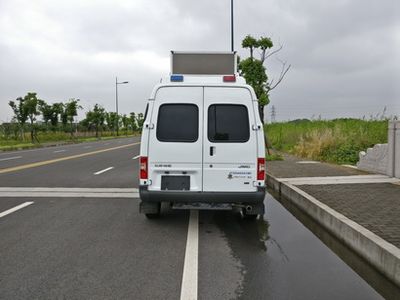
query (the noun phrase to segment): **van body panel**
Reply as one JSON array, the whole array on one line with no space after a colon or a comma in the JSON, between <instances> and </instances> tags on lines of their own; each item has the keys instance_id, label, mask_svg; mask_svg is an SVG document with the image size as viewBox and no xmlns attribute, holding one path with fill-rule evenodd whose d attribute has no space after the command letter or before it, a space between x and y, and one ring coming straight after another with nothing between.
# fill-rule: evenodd
<instances>
[{"instance_id":1,"label":"van body panel","mask_svg":"<svg viewBox=\"0 0 400 300\"><path fill-rule=\"evenodd\" d=\"M184 175L190 177L190 191L202 191L202 137L203 135L202 126L198 126L196 141L180 142L161 140L159 135L161 130L158 126L161 119L160 113L165 105L177 105L196 106L199 118L197 124L201 123L200 117L203 113L203 87L160 87L155 96L154 104L150 121L152 129L149 134L149 147L148 151L149 167L149 177L150 181L149 190L161 190L161 185L163 176L173 176ZM167 138L169 133L167 132Z\"/></svg>"},{"instance_id":2,"label":"van body panel","mask_svg":"<svg viewBox=\"0 0 400 300\"><path fill-rule=\"evenodd\" d=\"M162 83L155 86L150 97L148 113L144 123L141 141L142 141L140 155L148 157L148 169L149 179L140 181L139 189L141 201L154 202L184 202L233 203L237 204L256 203L262 203L265 193L265 181L257 181L257 157L264 157L265 151L263 130L258 111L258 104L254 91L249 85L243 84L243 78L239 77L237 83L227 83L219 82L217 77L198 76L198 77L185 77L185 82L174 83L170 82ZM176 142L160 141L157 137L157 128L160 109L167 104L187 104L196 105L198 110L198 135L196 141ZM241 141L217 141L209 138L208 126L209 108L216 115L225 111L223 105L233 105L242 106L237 116L243 115L243 105L246 109L248 117L248 135ZM169 190L163 189L163 176L190 177L190 188L182 190ZM213 155L210 155L210 147L214 147ZM216 139L219 133L216 127L213 133L218 133ZM245 132L242 127L241 132Z\"/></svg>"},{"instance_id":3,"label":"van body panel","mask_svg":"<svg viewBox=\"0 0 400 300\"><path fill-rule=\"evenodd\" d=\"M204 161L203 166L203 191L208 192L232 191L233 192L252 192L257 191L254 182L256 178L257 140L255 132L251 127L256 123L254 114L252 98L250 93L247 89L232 87L204 87L204 117L203 121L205 134L203 148ZM243 138L240 142L234 140L240 137L231 137L232 133L224 133L229 131L229 128L223 128L225 125L231 127L238 126L240 130L247 126L246 130L243 130ZM216 140L210 140L210 129L217 138ZM216 119L209 115L215 113ZM209 124L212 118L214 124ZM212 126L219 127L213 130ZM239 123L235 125L232 123Z\"/></svg>"}]
</instances>

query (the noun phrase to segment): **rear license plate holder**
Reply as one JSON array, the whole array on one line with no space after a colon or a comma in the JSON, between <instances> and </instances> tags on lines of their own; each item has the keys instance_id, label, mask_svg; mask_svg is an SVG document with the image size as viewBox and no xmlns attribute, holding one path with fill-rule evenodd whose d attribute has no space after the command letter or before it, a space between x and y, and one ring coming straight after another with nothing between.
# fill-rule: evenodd
<instances>
[{"instance_id":1,"label":"rear license plate holder","mask_svg":"<svg viewBox=\"0 0 400 300\"><path fill-rule=\"evenodd\" d=\"M190 190L190 176L162 176L161 179L161 190L173 190L177 191L186 190Z\"/></svg>"}]
</instances>

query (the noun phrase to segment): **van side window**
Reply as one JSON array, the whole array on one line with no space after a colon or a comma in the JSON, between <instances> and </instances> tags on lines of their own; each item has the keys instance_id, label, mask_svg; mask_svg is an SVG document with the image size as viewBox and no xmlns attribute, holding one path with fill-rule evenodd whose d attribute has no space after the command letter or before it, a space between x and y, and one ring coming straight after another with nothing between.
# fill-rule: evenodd
<instances>
[{"instance_id":1,"label":"van side window","mask_svg":"<svg viewBox=\"0 0 400 300\"><path fill-rule=\"evenodd\" d=\"M159 109L157 123L156 135L158 140L162 142L196 142L198 139L199 115L198 108L195 104L162 104Z\"/></svg>"},{"instance_id":2,"label":"van side window","mask_svg":"<svg viewBox=\"0 0 400 300\"><path fill-rule=\"evenodd\" d=\"M243 105L225 104L216 104L214 105L210 105L208 109L208 138L210 142L221 143L247 142L250 136L249 119L247 107Z\"/></svg>"}]
</instances>

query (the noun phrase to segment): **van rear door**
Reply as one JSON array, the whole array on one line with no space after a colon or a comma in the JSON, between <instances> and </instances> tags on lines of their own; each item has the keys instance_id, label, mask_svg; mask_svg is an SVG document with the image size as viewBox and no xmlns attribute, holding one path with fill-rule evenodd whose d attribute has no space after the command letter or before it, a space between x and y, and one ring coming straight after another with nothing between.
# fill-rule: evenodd
<instances>
[{"instance_id":1,"label":"van rear door","mask_svg":"<svg viewBox=\"0 0 400 300\"><path fill-rule=\"evenodd\" d=\"M236 192L252 192L257 190L255 185L256 177L257 149L257 141L256 132L252 129L252 125L256 124L255 119L251 94L248 89L239 87L204 87L204 133L203 154L204 158L203 167L203 191L208 192L221 192L225 191Z\"/></svg>"},{"instance_id":2,"label":"van rear door","mask_svg":"<svg viewBox=\"0 0 400 300\"><path fill-rule=\"evenodd\" d=\"M200 126L203 116L203 87L161 87L156 94L152 113L151 113L148 157L150 186L149 184L149 190L179 190L202 191L202 150L203 126Z\"/></svg>"}]
</instances>

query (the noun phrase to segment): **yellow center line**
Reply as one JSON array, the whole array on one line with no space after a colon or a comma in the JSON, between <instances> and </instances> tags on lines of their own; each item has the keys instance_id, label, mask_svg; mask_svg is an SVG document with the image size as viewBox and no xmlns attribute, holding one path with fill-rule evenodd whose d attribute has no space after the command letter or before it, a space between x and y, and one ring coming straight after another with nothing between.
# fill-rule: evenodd
<instances>
[{"instance_id":1,"label":"yellow center line","mask_svg":"<svg viewBox=\"0 0 400 300\"><path fill-rule=\"evenodd\" d=\"M110 148L98 150L70 156L62 157L60 158L43 161L22 165L17 166L8 168L0 169L0 174L31 168L37 167L45 165L52 164L57 162L69 160L88 156L101 153L128 147L140 144L140 142L136 142L138 143L133 143L125 145Z\"/></svg>"}]
</instances>

